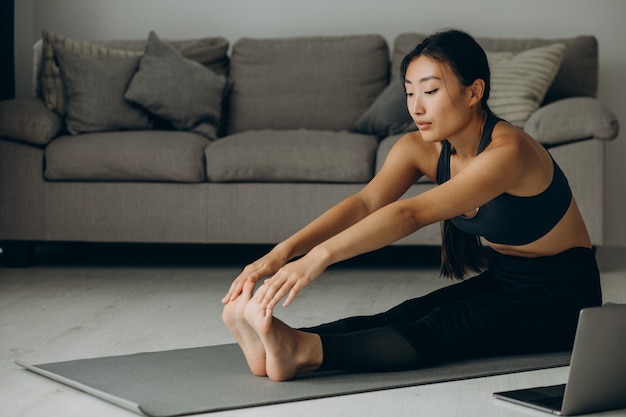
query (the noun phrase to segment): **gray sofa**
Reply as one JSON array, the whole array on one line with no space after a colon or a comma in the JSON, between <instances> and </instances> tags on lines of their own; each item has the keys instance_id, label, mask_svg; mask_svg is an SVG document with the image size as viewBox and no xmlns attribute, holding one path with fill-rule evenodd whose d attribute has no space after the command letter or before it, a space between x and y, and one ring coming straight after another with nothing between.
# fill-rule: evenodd
<instances>
[{"instance_id":1,"label":"gray sofa","mask_svg":"<svg viewBox=\"0 0 626 417\"><path fill-rule=\"evenodd\" d=\"M391 47L378 35L268 39L240 39L231 46L222 38L164 42L153 35L146 41L75 42L47 31L36 49L36 95L0 102L0 242L6 266L26 264L37 242L121 242L274 244L292 233L332 205L361 188L375 174L392 145L405 132L414 129L404 105L404 93L398 77L400 59L425 36L409 32L398 36ZM604 141L617 137L618 124L612 113L597 100L598 54L596 39L590 35L564 39L478 39L493 62L495 111L511 118L548 147L568 177L595 245L603 244L603 203ZM546 88L524 99L527 113L520 116L510 78L521 69L531 85L545 75ZM544 61L529 70L535 51L526 56L520 51L533 51L556 44L563 45L552 75ZM396 243L400 245L439 245L439 225L432 225ZM416 195L434 186L424 179L407 191L407 196ZM555 60L552 52L540 59Z\"/></svg>"}]
</instances>

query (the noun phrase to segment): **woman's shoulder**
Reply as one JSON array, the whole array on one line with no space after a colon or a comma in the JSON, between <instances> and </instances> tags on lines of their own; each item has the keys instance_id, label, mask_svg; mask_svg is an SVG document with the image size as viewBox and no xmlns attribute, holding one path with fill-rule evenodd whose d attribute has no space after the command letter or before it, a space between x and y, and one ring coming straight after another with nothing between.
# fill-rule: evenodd
<instances>
[{"instance_id":1,"label":"woman's shoulder","mask_svg":"<svg viewBox=\"0 0 626 417\"><path fill-rule=\"evenodd\" d=\"M552 177L552 160L546 149L532 137L521 129L502 120L495 125L492 134L492 141L485 151L485 158L489 160L493 167L513 178L518 178L518 182L506 191L513 194L517 193L535 195L535 186L539 183L545 188L545 182ZM528 187L534 190L528 191Z\"/></svg>"},{"instance_id":2,"label":"woman's shoulder","mask_svg":"<svg viewBox=\"0 0 626 417\"><path fill-rule=\"evenodd\" d=\"M424 141L422 137L420 132L416 130L405 134L398 140L396 144L398 148L405 150L420 150L422 155L426 154L427 155L432 154L438 156L441 150L442 146L440 142L431 143Z\"/></svg>"},{"instance_id":3,"label":"woman's shoulder","mask_svg":"<svg viewBox=\"0 0 626 417\"><path fill-rule=\"evenodd\" d=\"M424 141L419 131L413 131L402 136L396 143L391 151L396 157L408 161L423 174L431 178L435 175L442 146L442 143L431 143Z\"/></svg>"},{"instance_id":4,"label":"woman's shoulder","mask_svg":"<svg viewBox=\"0 0 626 417\"><path fill-rule=\"evenodd\" d=\"M521 151L525 148L535 149L537 145L541 146L536 140L523 130L511 124L505 120L501 119L494 125L491 135L491 140L487 149L505 147Z\"/></svg>"}]
</instances>

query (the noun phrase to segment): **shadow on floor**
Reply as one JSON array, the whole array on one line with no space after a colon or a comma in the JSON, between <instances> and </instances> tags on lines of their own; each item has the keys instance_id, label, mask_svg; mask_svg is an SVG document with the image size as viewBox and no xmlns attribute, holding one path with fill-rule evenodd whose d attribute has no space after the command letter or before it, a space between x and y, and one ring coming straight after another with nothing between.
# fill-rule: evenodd
<instances>
[{"instance_id":1,"label":"shadow on floor","mask_svg":"<svg viewBox=\"0 0 626 417\"><path fill-rule=\"evenodd\" d=\"M143 266L147 265L160 266L229 266L242 267L267 253L273 247L270 245L257 245L223 244L216 245L202 244L139 244L117 243L80 243L74 242L60 243L38 243L33 257L32 266ZM392 246L339 263L333 267L337 268L348 267L379 267L392 268L419 267L438 268L440 261L440 248L436 246ZM0 265L2 265L2 256L0 252Z\"/></svg>"}]
</instances>

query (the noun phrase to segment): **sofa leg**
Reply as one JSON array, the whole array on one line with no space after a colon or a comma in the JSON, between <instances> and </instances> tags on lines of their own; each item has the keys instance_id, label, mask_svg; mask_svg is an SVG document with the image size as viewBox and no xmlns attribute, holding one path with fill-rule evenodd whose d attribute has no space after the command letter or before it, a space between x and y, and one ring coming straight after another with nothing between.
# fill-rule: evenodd
<instances>
[{"instance_id":1,"label":"sofa leg","mask_svg":"<svg viewBox=\"0 0 626 417\"><path fill-rule=\"evenodd\" d=\"M31 266L33 261L36 245L35 241L0 241L0 248L2 248L2 263L5 267L12 268L23 268Z\"/></svg>"}]
</instances>

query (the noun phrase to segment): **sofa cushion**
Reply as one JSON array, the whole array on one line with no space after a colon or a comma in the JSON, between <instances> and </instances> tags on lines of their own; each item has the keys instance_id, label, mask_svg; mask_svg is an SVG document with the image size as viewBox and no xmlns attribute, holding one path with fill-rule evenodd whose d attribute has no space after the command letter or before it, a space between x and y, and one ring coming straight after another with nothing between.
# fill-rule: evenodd
<instances>
[{"instance_id":1,"label":"sofa cushion","mask_svg":"<svg viewBox=\"0 0 626 417\"><path fill-rule=\"evenodd\" d=\"M124 93L132 77L136 71L139 62L140 56L118 57L109 56L94 58L70 51L54 45L55 54L58 60L61 74L65 86L66 104L66 127L71 134L77 134L91 132L122 130L135 130L148 129L152 127L152 121L149 114L140 107L124 100Z\"/></svg>"},{"instance_id":2,"label":"sofa cushion","mask_svg":"<svg viewBox=\"0 0 626 417\"><path fill-rule=\"evenodd\" d=\"M217 128L220 121L221 104L226 84L226 78L216 74L195 61L185 58L173 47L168 45L159 39L156 34L152 31L149 36L144 55L140 59L138 71L133 77L124 96L125 99L140 105L153 114L171 122L174 128L178 130L190 130L202 122L212 125L213 129L207 132L209 139L217 139Z\"/></svg>"},{"instance_id":3,"label":"sofa cushion","mask_svg":"<svg viewBox=\"0 0 626 417\"><path fill-rule=\"evenodd\" d=\"M248 130L271 129L284 129L345 130L350 129L359 116L366 110L388 83L388 48L385 39L378 35L339 36L337 37L305 37L274 39L241 39L232 46L230 76L233 81L233 88L230 95L230 114L229 133L239 133Z\"/></svg>"},{"instance_id":4,"label":"sofa cushion","mask_svg":"<svg viewBox=\"0 0 626 417\"><path fill-rule=\"evenodd\" d=\"M57 136L63 127L63 119L56 113L47 108L40 98L33 97L26 98L17 98L0 102L0 137L3 137L25 142L36 145L44 145Z\"/></svg>"},{"instance_id":5,"label":"sofa cushion","mask_svg":"<svg viewBox=\"0 0 626 417\"><path fill-rule=\"evenodd\" d=\"M377 141L376 137L345 132L302 130L281 131L271 130L252 131L231 135L213 143L205 149L207 178L214 182L242 181L275 182L366 182L372 178Z\"/></svg>"},{"instance_id":6,"label":"sofa cushion","mask_svg":"<svg viewBox=\"0 0 626 417\"><path fill-rule=\"evenodd\" d=\"M619 122L613 113L598 99L589 97L580 97L560 100L549 104L536 111L528 120L524 128L529 134L545 145L551 146L578 140L593 138L608 140L613 139L617 136L619 129Z\"/></svg>"},{"instance_id":7,"label":"sofa cushion","mask_svg":"<svg viewBox=\"0 0 626 417\"><path fill-rule=\"evenodd\" d=\"M51 142L45 149L45 168L44 177L49 180L108 181L134 181L201 182L206 180L204 169L204 149L211 141L201 136L187 132L151 131L138 131L134 132L109 132L86 134L79 136L62 136Z\"/></svg>"}]
</instances>

